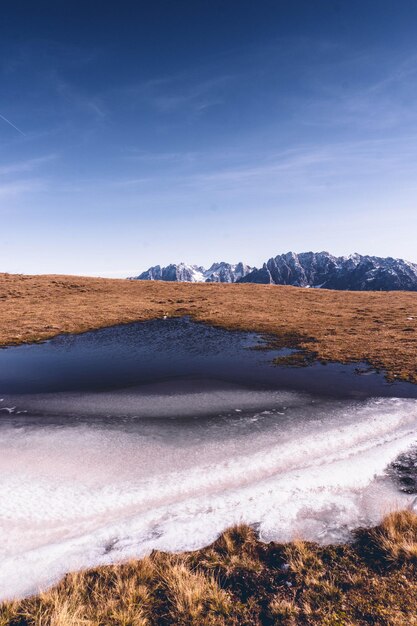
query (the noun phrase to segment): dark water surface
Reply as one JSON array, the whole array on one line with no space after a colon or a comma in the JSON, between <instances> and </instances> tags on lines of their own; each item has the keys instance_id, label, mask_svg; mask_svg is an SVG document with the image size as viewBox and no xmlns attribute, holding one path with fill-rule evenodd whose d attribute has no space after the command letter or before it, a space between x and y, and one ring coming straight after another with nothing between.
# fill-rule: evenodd
<instances>
[{"instance_id":1,"label":"dark water surface","mask_svg":"<svg viewBox=\"0 0 417 626\"><path fill-rule=\"evenodd\" d=\"M272 365L273 358L291 351L256 350L251 348L266 346L267 339L253 333L222 330L182 318L127 324L75 335L61 335L42 343L0 349L0 394L33 394L69 391L78 392L106 391L170 381L179 392L183 383L199 388L203 381L220 381L254 387L295 390L334 397L367 397L376 396L417 397L417 386L404 382L387 383L383 375L365 367L362 374L356 374L357 365L326 364L316 363L308 367L287 367Z\"/></svg>"}]
</instances>

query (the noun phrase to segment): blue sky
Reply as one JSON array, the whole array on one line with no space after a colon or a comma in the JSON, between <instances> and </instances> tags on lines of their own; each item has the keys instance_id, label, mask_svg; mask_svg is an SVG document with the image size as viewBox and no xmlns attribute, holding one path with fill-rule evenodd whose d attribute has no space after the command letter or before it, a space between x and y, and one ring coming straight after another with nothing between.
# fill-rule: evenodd
<instances>
[{"instance_id":1,"label":"blue sky","mask_svg":"<svg viewBox=\"0 0 417 626\"><path fill-rule=\"evenodd\" d=\"M66 273L111 276L133 275L154 264L184 261L206 265L215 260L244 261L256 265L283 251L327 250L339 255L356 252L417 259L417 2L413 0L287 0L160 0L112 3L67 1L35 2L22 0L2 7L0 26L0 204L1 226L0 271L32 273Z\"/></svg>"}]
</instances>

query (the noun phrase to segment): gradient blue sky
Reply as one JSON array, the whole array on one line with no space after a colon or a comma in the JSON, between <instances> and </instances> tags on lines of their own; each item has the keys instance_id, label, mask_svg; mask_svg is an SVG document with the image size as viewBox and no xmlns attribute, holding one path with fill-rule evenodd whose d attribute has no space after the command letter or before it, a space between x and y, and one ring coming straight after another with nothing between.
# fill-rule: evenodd
<instances>
[{"instance_id":1,"label":"gradient blue sky","mask_svg":"<svg viewBox=\"0 0 417 626\"><path fill-rule=\"evenodd\" d=\"M139 273L150 265L182 261L207 265L215 260L244 261L256 265L283 251L328 250L339 255L357 252L417 259L417 0L169 0L102 2L16 0L0 8L0 204L1 226L0 271L35 273L65 273L121 276Z\"/></svg>"}]
</instances>

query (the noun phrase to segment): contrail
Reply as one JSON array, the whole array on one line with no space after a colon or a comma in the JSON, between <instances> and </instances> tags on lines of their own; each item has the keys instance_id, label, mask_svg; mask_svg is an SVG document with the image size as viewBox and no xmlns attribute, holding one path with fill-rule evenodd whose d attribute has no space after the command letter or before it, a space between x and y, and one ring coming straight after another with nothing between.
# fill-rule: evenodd
<instances>
[{"instance_id":1,"label":"contrail","mask_svg":"<svg viewBox=\"0 0 417 626\"><path fill-rule=\"evenodd\" d=\"M0 114L0 118L3 120L17 131L22 135L25 136L27 135L22 131L10 121L7 118Z\"/></svg>"}]
</instances>

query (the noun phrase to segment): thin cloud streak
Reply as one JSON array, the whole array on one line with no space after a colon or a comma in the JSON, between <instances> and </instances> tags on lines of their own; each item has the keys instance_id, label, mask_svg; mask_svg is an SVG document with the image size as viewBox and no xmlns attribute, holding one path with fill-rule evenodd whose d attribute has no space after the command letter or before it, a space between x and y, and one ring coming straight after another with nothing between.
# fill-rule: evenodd
<instances>
[{"instance_id":1,"label":"thin cloud streak","mask_svg":"<svg viewBox=\"0 0 417 626\"><path fill-rule=\"evenodd\" d=\"M166 114L185 109L191 110L198 114L213 106L222 104L224 91L229 88L237 76L230 74L209 76L203 80L194 81L196 75L184 73L178 75L157 79L152 79L138 85L127 87L119 91L119 96L128 94L131 106L135 107L142 103L146 103L162 114Z\"/></svg>"},{"instance_id":2,"label":"thin cloud streak","mask_svg":"<svg viewBox=\"0 0 417 626\"><path fill-rule=\"evenodd\" d=\"M276 188L278 182L284 188L290 186L293 179L298 181L302 180L304 188L314 179L324 179L326 184L339 185L344 177L346 184L351 184L353 180L360 181L364 176L393 174L414 174L417 169L417 140L409 136L401 139L375 139L352 142L344 142L307 146L301 146L280 152L258 153L250 155L242 153L240 160L237 153L225 164L221 154L217 156L218 168L212 155L201 155L197 163L189 163L187 158L181 161L180 154L176 155L172 165L167 157L168 168L163 172L159 170L153 175L131 177L106 182L106 186L123 187L133 187L158 182L158 186L204 188L208 186L215 188L223 183L240 186L261 184L264 190L269 184ZM155 160L152 154L150 161ZM247 164L241 164L245 159Z\"/></svg>"},{"instance_id":3,"label":"thin cloud streak","mask_svg":"<svg viewBox=\"0 0 417 626\"><path fill-rule=\"evenodd\" d=\"M23 136L26 136L26 134L14 124L4 116L0 114L0 118L13 128Z\"/></svg>"},{"instance_id":4,"label":"thin cloud streak","mask_svg":"<svg viewBox=\"0 0 417 626\"><path fill-rule=\"evenodd\" d=\"M10 174L15 174L15 173L31 171L44 164L56 159L58 155L52 154L41 157L34 158L19 162L15 162L7 165L0 165L0 176L6 176Z\"/></svg>"},{"instance_id":5,"label":"thin cloud streak","mask_svg":"<svg viewBox=\"0 0 417 626\"><path fill-rule=\"evenodd\" d=\"M19 196L23 194L32 193L41 191L45 189L45 181L40 179L30 179L26 180L23 180L11 182L10 183L0 184L0 198L6 198ZM0 211L1 211L3 207L0 207Z\"/></svg>"}]
</instances>

